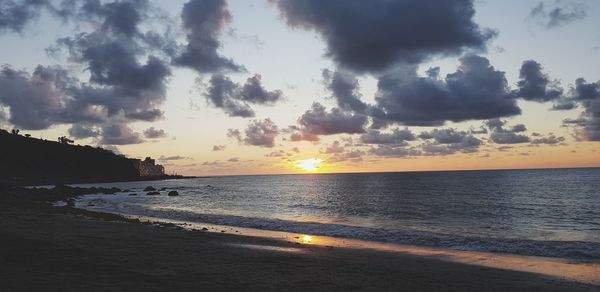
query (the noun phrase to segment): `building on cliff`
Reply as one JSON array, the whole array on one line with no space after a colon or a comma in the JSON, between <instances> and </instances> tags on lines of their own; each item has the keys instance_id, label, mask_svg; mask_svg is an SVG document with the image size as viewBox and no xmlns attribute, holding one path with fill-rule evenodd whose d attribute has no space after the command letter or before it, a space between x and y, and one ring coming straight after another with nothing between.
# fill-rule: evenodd
<instances>
[{"instance_id":1,"label":"building on cliff","mask_svg":"<svg viewBox=\"0 0 600 292\"><path fill-rule=\"evenodd\" d=\"M137 170L139 172L139 176L143 177L158 176L163 176L164 174L164 167L161 165L155 164L155 160L150 158L151 157L147 157L143 160L137 159L130 159Z\"/></svg>"}]
</instances>

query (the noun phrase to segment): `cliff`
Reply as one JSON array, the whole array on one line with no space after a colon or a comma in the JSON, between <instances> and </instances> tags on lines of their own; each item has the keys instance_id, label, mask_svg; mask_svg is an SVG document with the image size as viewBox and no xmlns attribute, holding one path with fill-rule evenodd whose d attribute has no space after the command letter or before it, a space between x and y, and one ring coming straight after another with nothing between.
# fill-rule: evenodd
<instances>
[{"instance_id":1,"label":"cliff","mask_svg":"<svg viewBox=\"0 0 600 292\"><path fill-rule=\"evenodd\" d=\"M88 146L71 145L69 140L61 142L48 141L19 135L0 130L0 184L7 185L48 184L95 182L144 179L150 176L159 177L164 175L164 171L161 165L155 165L153 160L148 160L131 159L104 149Z\"/></svg>"}]
</instances>

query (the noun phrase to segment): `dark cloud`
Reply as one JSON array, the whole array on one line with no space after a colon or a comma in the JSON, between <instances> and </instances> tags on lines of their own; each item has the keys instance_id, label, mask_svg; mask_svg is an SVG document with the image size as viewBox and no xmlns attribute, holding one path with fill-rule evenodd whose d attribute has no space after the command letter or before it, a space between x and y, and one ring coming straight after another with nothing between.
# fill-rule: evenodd
<instances>
[{"instance_id":1,"label":"dark cloud","mask_svg":"<svg viewBox=\"0 0 600 292\"><path fill-rule=\"evenodd\" d=\"M582 105L584 109L579 119L567 119L562 122L568 126L574 126L576 129L575 137L579 140L594 141L600 141L600 81L593 83L588 83L583 77L576 80L575 85L571 90L572 100Z\"/></svg>"},{"instance_id":2,"label":"dark cloud","mask_svg":"<svg viewBox=\"0 0 600 292\"><path fill-rule=\"evenodd\" d=\"M0 33L7 31L21 33L26 25L32 21L38 18L42 9L43 8L50 4L47 0L2 0L0 3Z\"/></svg>"},{"instance_id":3,"label":"dark cloud","mask_svg":"<svg viewBox=\"0 0 600 292\"><path fill-rule=\"evenodd\" d=\"M350 151L336 153L327 159L327 162L344 162L349 161L354 162L358 162L363 160L363 156L366 154L365 151L355 149Z\"/></svg>"},{"instance_id":4,"label":"dark cloud","mask_svg":"<svg viewBox=\"0 0 600 292\"><path fill-rule=\"evenodd\" d=\"M93 137L97 131L89 132L91 128L101 128L101 142L108 144L138 143L142 141L138 134L134 132L126 125L133 121L154 121L163 116L159 107L165 99L166 91L166 84L171 73L169 66L163 59L164 52L155 52L153 47L144 41L145 32L140 30L142 23L150 18L152 7L147 0L129 0L108 2L94 1L80 2L65 0L58 7L52 2L51 13L79 21L78 28L83 28L79 24L89 24L92 30L78 33L71 37L59 39L54 47L50 48L49 52L55 54L66 52L69 61L85 68L90 77L87 83L76 78L66 70L58 66L50 67L38 66L32 74L5 66L0 75L0 103L9 108L12 124L27 129L46 129L55 124L73 124L69 134L79 137Z\"/></svg>"},{"instance_id":5,"label":"dark cloud","mask_svg":"<svg viewBox=\"0 0 600 292\"><path fill-rule=\"evenodd\" d=\"M117 145L138 144L143 142L140 134L136 132L125 123L118 121L110 121L102 126L102 137L99 144L112 145Z\"/></svg>"},{"instance_id":6,"label":"dark cloud","mask_svg":"<svg viewBox=\"0 0 600 292\"><path fill-rule=\"evenodd\" d=\"M493 37L496 33L482 29L472 20L475 13L472 0L451 0L437 2L435 6L425 1L416 0L398 1L361 1L351 2L340 0L323 1L317 0L271 0L279 9L283 17L291 27L317 31L327 43L327 56L331 57L339 66L358 71L379 71L397 63L408 63L415 64L435 55L440 56L460 54L464 49L485 49L487 40Z\"/></svg>"},{"instance_id":7,"label":"dark cloud","mask_svg":"<svg viewBox=\"0 0 600 292\"><path fill-rule=\"evenodd\" d=\"M79 96L68 94L72 92L77 93L82 90L66 70L59 67L50 67L38 66L31 75L24 71L15 70L8 66L3 66L0 72L0 103L8 108L10 115L9 122L16 126L24 129L39 130L46 129L55 124L64 124L80 122L89 123L96 123L101 122L105 119L106 111L85 103L80 102Z\"/></svg>"},{"instance_id":8,"label":"dark cloud","mask_svg":"<svg viewBox=\"0 0 600 292\"><path fill-rule=\"evenodd\" d=\"M552 82L547 75L543 73L541 64L533 60L528 60L523 62L520 72L520 79L517 84L518 88L516 93L517 97L532 101L543 102L554 100L560 98L563 93L563 89L558 86L557 82Z\"/></svg>"},{"instance_id":9,"label":"dark cloud","mask_svg":"<svg viewBox=\"0 0 600 292\"><path fill-rule=\"evenodd\" d=\"M100 136L101 132L97 127L88 125L76 124L74 124L69 128L68 132L70 136L76 139L93 138Z\"/></svg>"},{"instance_id":10,"label":"dark cloud","mask_svg":"<svg viewBox=\"0 0 600 292\"><path fill-rule=\"evenodd\" d=\"M237 64L232 60L219 55L218 50L221 46L219 38L224 29L231 19L226 0L190 0L184 6L181 15L182 22L187 35L187 45L181 54L174 59L174 64L181 66L188 67L195 70L200 73L213 73L227 71L245 71L244 67Z\"/></svg>"},{"instance_id":11,"label":"dark cloud","mask_svg":"<svg viewBox=\"0 0 600 292\"><path fill-rule=\"evenodd\" d=\"M149 2L145 0L116 1L102 4L99 0L89 0L82 6L81 13L83 17L90 17L93 19L98 19L102 25L102 30L110 31L116 34L122 34L128 37L132 37L138 34L138 25L146 15L144 15L149 7Z\"/></svg>"},{"instance_id":12,"label":"dark cloud","mask_svg":"<svg viewBox=\"0 0 600 292\"><path fill-rule=\"evenodd\" d=\"M400 158L404 157L408 157L419 156L423 154L421 151L413 147L400 146L388 145L379 145L378 147L369 149L369 153L377 156L390 157L398 157Z\"/></svg>"},{"instance_id":13,"label":"dark cloud","mask_svg":"<svg viewBox=\"0 0 600 292\"><path fill-rule=\"evenodd\" d=\"M368 109L368 105L361 101L361 95L359 91L359 82L355 76L348 72L332 71L325 69L323 69L322 74L326 88L331 92L332 96L337 102L339 108L346 110L351 110L359 113L363 113Z\"/></svg>"},{"instance_id":14,"label":"dark cloud","mask_svg":"<svg viewBox=\"0 0 600 292\"><path fill-rule=\"evenodd\" d=\"M551 7L546 7L547 3L539 2L530 12L529 16L530 18L538 21L548 29L550 29L565 25L572 22L585 18L587 15L586 11L587 7L580 1L556 1Z\"/></svg>"},{"instance_id":15,"label":"dark cloud","mask_svg":"<svg viewBox=\"0 0 600 292\"><path fill-rule=\"evenodd\" d=\"M235 139L239 142L248 145L271 148L275 146L275 139L279 133L279 130L276 124L268 118L261 121L259 120L254 120L250 122L245 130L243 137L240 130L234 129L228 129L227 136Z\"/></svg>"},{"instance_id":16,"label":"dark cloud","mask_svg":"<svg viewBox=\"0 0 600 292\"><path fill-rule=\"evenodd\" d=\"M422 132L418 137L427 141L421 145L421 149L424 155L447 155L459 152L466 153L471 153L476 152L483 143L482 141L465 131L459 131L455 129L450 128L446 129L436 129L426 132Z\"/></svg>"},{"instance_id":17,"label":"dark cloud","mask_svg":"<svg viewBox=\"0 0 600 292\"><path fill-rule=\"evenodd\" d=\"M407 128L403 129L395 129L390 133L383 133L378 130L373 129L369 130L364 134L360 136L361 142L367 144L402 144L408 141L412 141L416 140L415 135Z\"/></svg>"},{"instance_id":18,"label":"dark cloud","mask_svg":"<svg viewBox=\"0 0 600 292\"><path fill-rule=\"evenodd\" d=\"M533 139L530 144L538 145L543 144L550 145L554 145L564 143L565 139L564 137L560 136L558 137L551 133L546 137L544 137Z\"/></svg>"},{"instance_id":19,"label":"dark cloud","mask_svg":"<svg viewBox=\"0 0 600 292\"><path fill-rule=\"evenodd\" d=\"M143 132L145 138L152 139L163 138L167 136L164 130L160 129L157 129L153 127L150 127Z\"/></svg>"},{"instance_id":20,"label":"dark cloud","mask_svg":"<svg viewBox=\"0 0 600 292\"><path fill-rule=\"evenodd\" d=\"M477 135L482 134L487 134L488 132L488 130L484 127L482 126L478 128L470 128L470 133L473 134Z\"/></svg>"},{"instance_id":21,"label":"dark cloud","mask_svg":"<svg viewBox=\"0 0 600 292\"><path fill-rule=\"evenodd\" d=\"M572 88L571 92L573 100L581 101L592 100L600 98L600 81L593 83L589 83L583 78L576 79L574 88Z\"/></svg>"},{"instance_id":22,"label":"dark cloud","mask_svg":"<svg viewBox=\"0 0 600 292\"><path fill-rule=\"evenodd\" d=\"M577 105L574 101L568 100L559 100L552 106L551 110L556 111L563 111L575 109L577 106Z\"/></svg>"},{"instance_id":23,"label":"dark cloud","mask_svg":"<svg viewBox=\"0 0 600 292\"><path fill-rule=\"evenodd\" d=\"M212 151L224 151L226 148L226 146L224 145L214 145L212 149Z\"/></svg>"},{"instance_id":24,"label":"dark cloud","mask_svg":"<svg viewBox=\"0 0 600 292\"><path fill-rule=\"evenodd\" d=\"M172 156L165 156L161 155L158 159L160 161L172 161L181 160L190 159L190 158L178 155Z\"/></svg>"},{"instance_id":25,"label":"dark cloud","mask_svg":"<svg viewBox=\"0 0 600 292\"><path fill-rule=\"evenodd\" d=\"M275 158L286 157L287 155L285 151L283 150L278 150L269 153L264 156L266 157L270 157Z\"/></svg>"},{"instance_id":26,"label":"dark cloud","mask_svg":"<svg viewBox=\"0 0 600 292\"><path fill-rule=\"evenodd\" d=\"M297 127L292 128L293 132L291 138L294 141L303 140L314 141L318 140L318 136L323 135L329 135L345 133L350 134L357 134L366 132L364 128L367 122L367 116L359 114L355 114L344 112L338 108L333 108L329 113L323 105L315 102L310 110L306 111L298 120L299 128Z\"/></svg>"},{"instance_id":27,"label":"dark cloud","mask_svg":"<svg viewBox=\"0 0 600 292\"><path fill-rule=\"evenodd\" d=\"M253 117L255 114L249 104L272 105L283 98L283 93L279 90L269 91L264 88L261 81L261 76L257 74L247 79L245 85L241 85L233 81L228 77L221 75L213 75L210 80L205 92L203 94L212 105L216 107L221 108L230 116L249 117Z\"/></svg>"},{"instance_id":28,"label":"dark cloud","mask_svg":"<svg viewBox=\"0 0 600 292\"><path fill-rule=\"evenodd\" d=\"M166 63L155 56L149 55L145 64L138 62L140 55L137 43L129 38L106 36L99 37L97 32L89 34L84 33L71 38L65 38L58 41L59 45L68 49L71 61L86 65L90 73L90 84L85 84L77 91L70 92L82 103L98 105L107 108L109 116L123 114L128 118L135 120L153 121L161 117L162 113L158 107L165 99L166 91L166 82L171 73Z\"/></svg>"},{"instance_id":29,"label":"dark cloud","mask_svg":"<svg viewBox=\"0 0 600 292\"><path fill-rule=\"evenodd\" d=\"M530 141L530 139L527 135L517 134L527 131L526 127L522 124L518 124L508 128L505 127L506 121L498 119L493 119L486 122L486 124L491 131L490 140L497 144L513 144L526 143Z\"/></svg>"},{"instance_id":30,"label":"dark cloud","mask_svg":"<svg viewBox=\"0 0 600 292\"><path fill-rule=\"evenodd\" d=\"M441 125L448 121L459 122L469 120L477 120L518 115L521 111L508 87L504 72L495 70L486 58L474 55L470 55L460 59L460 65L457 71L446 76L444 80L417 76L416 67L405 67L395 71L386 73L379 79L376 100L376 107L381 111L372 113L374 117L401 124L407 125L426 126Z\"/></svg>"},{"instance_id":31,"label":"dark cloud","mask_svg":"<svg viewBox=\"0 0 600 292\"><path fill-rule=\"evenodd\" d=\"M240 160L240 158L238 157L234 157L227 160L229 162L239 162Z\"/></svg>"},{"instance_id":32,"label":"dark cloud","mask_svg":"<svg viewBox=\"0 0 600 292\"><path fill-rule=\"evenodd\" d=\"M245 132L244 142L249 145L259 146L264 147L274 147L274 142L275 138L279 133L278 128L271 120L267 118L262 121L254 121L250 122Z\"/></svg>"}]
</instances>

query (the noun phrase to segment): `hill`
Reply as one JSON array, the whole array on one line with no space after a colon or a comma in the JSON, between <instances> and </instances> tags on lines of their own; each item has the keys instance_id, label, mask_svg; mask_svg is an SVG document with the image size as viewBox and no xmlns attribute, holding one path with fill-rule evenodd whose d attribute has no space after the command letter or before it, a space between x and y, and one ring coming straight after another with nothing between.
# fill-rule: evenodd
<instances>
[{"instance_id":1,"label":"hill","mask_svg":"<svg viewBox=\"0 0 600 292\"><path fill-rule=\"evenodd\" d=\"M71 145L72 141L63 137L60 142L49 141L20 135L0 129L0 185L20 185L101 182L129 180L136 180L165 177L162 166L154 164L154 160L148 158L144 161L137 159L131 159L108 150L98 147Z\"/></svg>"}]
</instances>

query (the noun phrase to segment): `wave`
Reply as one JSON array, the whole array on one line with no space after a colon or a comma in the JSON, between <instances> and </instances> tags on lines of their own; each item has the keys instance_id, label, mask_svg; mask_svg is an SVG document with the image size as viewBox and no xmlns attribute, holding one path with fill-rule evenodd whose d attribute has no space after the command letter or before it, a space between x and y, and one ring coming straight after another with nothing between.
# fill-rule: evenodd
<instances>
[{"instance_id":1,"label":"wave","mask_svg":"<svg viewBox=\"0 0 600 292\"><path fill-rule=\"evenodd\" d=\"M100 211L137 216L144 216L193 223L201 223L267 230L355 239L380 242L471 251L479 251L515 254L519 255L563 258L583 260L600 260L600 242L576 241L537 240L481 237L439 233L427 231L409 230L355 226L331 223L305 222L268 218L215 214L202 214L190 211L167 208L151 208L147 206L107 200L90 197L89 199L82 199L77 203L78 207Z\"/></svg>"}]
</instances>

